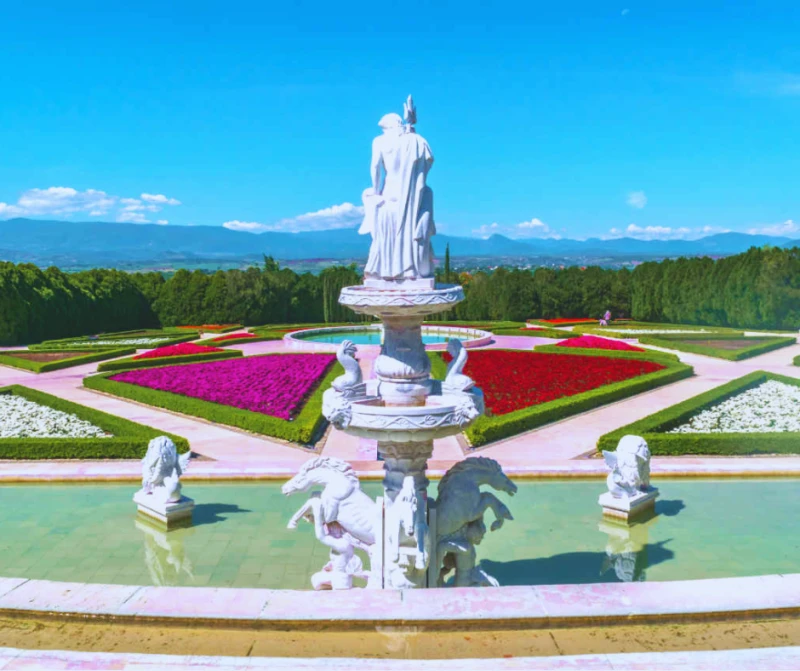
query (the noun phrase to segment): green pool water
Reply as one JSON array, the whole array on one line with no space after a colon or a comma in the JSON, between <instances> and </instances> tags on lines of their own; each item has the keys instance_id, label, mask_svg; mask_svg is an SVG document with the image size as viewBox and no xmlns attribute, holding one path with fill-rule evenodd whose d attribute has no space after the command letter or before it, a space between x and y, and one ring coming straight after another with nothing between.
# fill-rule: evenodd
<instances>
[{"instance_id":1,"label":"green pool water","mask_svg":"<svg viewBox=\"0 0 800 671\"><path fill-rule=\"evenodd\" d=\"M134 485L0 485L0 576L102 583L287 588L309 588L309 576L327 562L327 552L314 538L311 526L302 522L296 531L286 530L286 521L306 499L298 495L288 499L281 495L278 483L186 484L185 491L197 501L194 527L163 534L137 521L132 497ZM603 523L596 497L604 490L602 481L523 481L515 498L498 495L509 505L515 518L498 532L489 532L478 550L485 569L505 585L613 582L624 580L676 580L800 572L800 539L795 531L800 509L800 480L658 480L661 491L655 518L628 531ZM363 488L374 496L380 491L380 485L374 481Z\"/></svg>"}]
</instances>

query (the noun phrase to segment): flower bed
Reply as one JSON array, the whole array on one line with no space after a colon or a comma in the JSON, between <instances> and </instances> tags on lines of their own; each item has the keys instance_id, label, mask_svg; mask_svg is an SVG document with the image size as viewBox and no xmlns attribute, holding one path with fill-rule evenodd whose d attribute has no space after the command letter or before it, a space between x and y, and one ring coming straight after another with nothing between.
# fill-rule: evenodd
<instances>
[{"instance_id":1,"label":"flower bed","mask_svg":"<svg viewBox=\"0 0 800 671\"><path fill-rule=\"evenodd\" d=\"M108 348L88 349L80 350L76 349L64 351L52 349L42 350L13 350L0 352L0 364L22 369L37 373L42 373L129 355L135 352L135 348Z\"/></svg>"},{"instance_id":2,"label":"flower bed","mask_svg":"<svg viewBox=\"0 0 800 671\"><path fill-rule=\"evenodd\" d=\"M622 351L627 351L644 352L645 350L622 341L616 340L590 335L584 335L573 339L569 339L557 344L556 347L568 347Z\"/></svg>"},{"instance_id":3,"label":"flower bed","mask_svg":"<svg viewBox=\"0 0 800 671\"><path fill-rule=\"evenodd\" d=\"M566 326L586 324L594 324L599 322L599 319L583 318L555 318L551 319L541 319L531 320L532 323L540 323L549 326Z\"/></svg>"},{"instance_id":4,"label":"flower bed","mask_svg":"<svg viewBox=\"0 0 800 671\"><path fill-rule=\"evenodd\" d=\"M177 326L178 329L188 329L197 331L223 333L243 328L241 324L233 324L211 325L208 324L204 325L193 325Z\"/></svg>"},{"instance_id":5,"label":"flower bed","mask_svg":"<svg viewBox=\"0 0 800 671\"><path fill-rule=\"evenodd\" d=\"M157 348L141 354L131 357L135 360L150 359L167 357L193 355L198 354L207 354L215 352L223 352L223 349L214 347L195 344L187 342Z\"/></svg>"},{"instance_id":6,"label":"flower bed","mask_svg":"<svg viewBox=\"0 0 800 671\"><path fill-rule=\"evenodd\" d=\"M97 426L70 413L66 413L13 394L0 394L0 439L9 438L52 438L56 437L85 438L111 437L111 434Z\"/></svg>"},{"instance_id":7,"label":"flower bed","mask_svg":"<svg viewBox=\"0 0 800 671\"><path fill-rule=\"evenodd\" d=\"M758 454L798 454L800 449L800 380L761 371L756 371L606 434L598 440L598 450L613 449L621 437L628 434L642 435L646 440L653 454L668 455L735 455Z\"/></svg>"},{"instance_id":8,"label":"flower bed","mask_svg":"<svg viewBox=\"0 0 800 671\"><path fill-rule=\"evenodd\" d=\"M174 441L182 452L189 448L186 439L35 390L23 386L16 385L0 388L0 458L7 459L138 459L145 455L149 441L156 436L166 435Z\"/></svg>"},{"instance_id":9,"label":"flower bed","mask_svg":"<svg viewBox=\"0 0 800 671\"><path fill-rule=\"evenodd\" d=\"M477 421L465 432L474 447L515 434L692 375L692 368L670 358L646 358L643 353L616 352L605 354L596 351L574 352L565 349L558 353L536 351L487 350L471 352L464 372L475 380L484 393L488 414Z\"/></svg>"},{"instance_id":10,"label":"flower bed","mask_svg":"<svg viewBox=\"0 0 800 671\"><path fill-rule=\"evenodd\" d=\"M668 431L668 433L741 433L784 432L800 432L800 386L791 385L773 380L767 380L756 387L744 391L694 415L685 423Z\"/></svg>"},{"instance_id":11,"label":"flower bed","mask_svg":"<svg viewBox=\"0 0 800 671\"><path fill-rule=\"evenodd\" d=\"M45 341L39 344L31 345L28 349L35 350L68 350L72 349L85 350L97 348L124 347L133 347L139 349L148 349L159 346L163 346L185 342L196 339L196 333L179 334L159 333L160 334L133 337L127 336L105 336L74 338Z\"/></svg>"},{"instance_id":12,"label":"flower bed","mask_svg":"<svg viewBox=\"0 0 800 671\"><path fill-rule=\"evenodd\" d=\"M114 374L105 373L84 378L84 386L145 403L259 433L304 443L312 440L323 421L321 414L321 391L328 387L342 367L335 365L334 354L297 354L277 354L238 358L230 360L135 370Z\"/></svg>"},{"instance_id":13,"label":"flower bed","mask_svg":"<svg viewBox=\"0 0 800 671\"><path fill-rule=\"evenodd\" d=\"M639 343L652 345L685 352L704 355L727 360L737 361L747 359L764 353L795 344L797 341L795 337L749 337L720 333L715 333L712 337L701 339L679 335L671 335L644 337L639 337Z\"/></svg>"},{"instance_id":14,"label":"flower bed","mask_svg":"<svg viewBox=\"0 0 800 671\"><path fill-rule=\"evenodd\" d=\"M232 333L227 335L217 337L210 339L211 342L222 343L231 340L247 340L257 338L259 337L255 334L249 333Z\"/></svg>"}]
</instances>

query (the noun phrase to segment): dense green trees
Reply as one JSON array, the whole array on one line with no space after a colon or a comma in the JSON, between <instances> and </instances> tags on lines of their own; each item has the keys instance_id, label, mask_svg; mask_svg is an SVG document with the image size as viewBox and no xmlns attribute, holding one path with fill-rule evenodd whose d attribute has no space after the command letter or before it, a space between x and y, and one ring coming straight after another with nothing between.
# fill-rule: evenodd
<instances>
[{"instance_id":1,"label":"dense green trees","mask_svg":"<svg viewBox=\"0 0 800 671\"><path fill-rule=\"evenodd\" d=\"M0 345L13 345L76 335L161 326L237 323L247 324L340 322L361 319L337 303L340 288L362 281L355 266L327 268L318 275L296 273L265 257L263 266L209 273L181 269L168 278L157 272L129 274L113 270L96 270L67 274L55 268L41 269L33 265L0 262ZM607 308L615 315L650 321L772 329L800 329L800 249L754 248L745 253L715 261L706 257L643 263L633 271L585 267L521 269L499 268L491 272L461 273L447 266L439 271L438 280L462 283L467 299L442 318L466 320L523 320L530 317L599 317Z\"/></svg>"}]
</instances>

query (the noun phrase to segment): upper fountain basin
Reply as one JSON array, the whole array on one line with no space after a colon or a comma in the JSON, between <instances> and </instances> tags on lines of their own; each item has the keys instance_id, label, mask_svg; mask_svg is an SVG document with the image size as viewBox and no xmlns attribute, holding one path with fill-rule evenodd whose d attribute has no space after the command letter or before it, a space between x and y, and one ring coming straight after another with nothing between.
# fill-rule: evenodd
<instances>
[{"instance_id":1,"label":"upper fountain basin","mask_svg":"<svg viewBox=\"0 0 800 671\"><path fill-rule=\"evenodd\" d=\"M362 285L346 287L341 290L339 303L350 308L357 313L368 314L382 318L413 317L419 318L451 309L465 298L461 285L436 285L432 288L411 288L398 283L397 288L377 287Z\"/></svg>"}]
</instances>

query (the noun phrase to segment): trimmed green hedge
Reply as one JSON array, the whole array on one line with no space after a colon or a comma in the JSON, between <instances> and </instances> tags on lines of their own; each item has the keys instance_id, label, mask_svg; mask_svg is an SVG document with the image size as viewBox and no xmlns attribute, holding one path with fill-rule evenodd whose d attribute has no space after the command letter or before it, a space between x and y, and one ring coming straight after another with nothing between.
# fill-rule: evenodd
<instances>
[{"instance_id":1,"label":"trimmed green hedge","mask_svg":"<svg viewBox=\"0 0 800 671\"><path fill-rule=\"evenodd\" d=\"M135 336L136 335L107 337L99 335L98 340L121 340L151 337L167 337L168 339L158 343L154 343L147 345L120 345L123 347L132 347L135 349L150 349L192 341L197 339L197 333L192 333L184 335L176 335L159 333L158 334ZM88 343L87 338L69 338L71 339L45 341L39 344L31 345L28 349L35 350L66 350L77 349L81 350L112 347L112 345L100 345L94 346Z\"/></svg>"},{"instance_id":2,"label":"trimmed green hedge","mask_svg":"<svg viewBox=\"0 0 800 671\"><path fill-rule=\"evenodd\" d=\"M528 319L526 323L549 328L559 327L563 328L572 326L576 327L580 325L592 325L585 319L575 318L575 321L567 321L557 324L550 323L540 319ZM594 319L591 321L595 324L599 323L599 319Z\"/></svg>"},{"instance_id":3,"label":"trimmed green hedge","mask_svg":"<svg viewBox=\"0 0 800 671\"><path fill-rule=\"evenodd\" d=\"M123 348L106 347L91 350L85 349L81 350L69 349L64 351L75 352L75 357L45 362L34 361L12 356L10 356L11 351L0 352L0 364L22 369L37 373L42 373L113 358L125 356L135 353L136 349L131 347ZM55 353L60 350L47 350ZM15 350L19 351L32 351L30 350Z\"/></svg>"},{"instance_id":4,"label":"trimmed green hedge","mask_svg":"<svg viewBox=\"0 0 800 671\"><path fill-rule=\"evenodd\" d=\"M734 380L601 436L597 445L598 451L616 449L617 443L623 436L631 434L641 436L646 440L652 454L676 456L681 455L713 455L786 454L800 453L800 433L784 432L760 433L692 433L670 434L666 432L683 424L699 412L755 387L769 380L773 380L800 387L800 380L782 376L763 371L756 371Z\"/></svg>"},{"instance_id":5,"label":"trimmed green hedge","mask_svg":"<svg viewBox=\"0 0 800 671\"><path fill-rule=\"evenodd\" d=\"M240 357L244 354L239 350L227 350L220 352L213 352L155 358L137 359L131 357L102 363L98 367L98 372L128 370L142 368L152 368L205 361L210 361Z\"/></svg>"},{"instance_id":6,"label":"trimmed green hedge","mask_svg":"<svg viewBox=\"0 0 800 671\"><path fill-rule=\"evenodd\" d=\"M721 334L735 336L743 336L743 331L740 331L722 327L714 327L690 325L679 325L637 323L616 326L612 324L606 328L598 325L579 326L573 327L573 332L580 335L586 334L617 338L639 339L643 337L651 337L646 334L629 333L628 330L640 330L645 329L677 331L684 329L699 330L704 329L705 333L667 334L652 334L652 337L668 336L670 337L684 335L690 338L715 337Z\"/></svg>"},{"instance_id":7,"label":"trimmed green hedge","mask_svg":"<svg viewBox=\"0 0 800 671\"><path fill-rule=\"evenodd\" d=\"M184 438L137 423L20 385L0 388L0 394L13 394L42 405L74 415L114 435L108 438L0 438L0 458L5 459L141 459L146 452L149 441L156 437L165 435L174 441L180 453L189 449L188 441Z\"/></svg>"},{"instance_id":8,"label":"trimmed green hedge","mask_svg":"<svg viewBox=\"0 0 800 671\"><path fill-rule=\"evenodd\" d=\"M210 333L219 334L223 334L244 328L243 324L234 324L224 327L226 328L214 329L198 328L191 329L187 327L176 326L171 328L178 332Z\"/></svg>"},{"instance_id":9,"label":"trimmed green hedge","mask_svg":"<svg viewBox=\"0 0 800 671\"><path fill-rule=\"evenodd\" d=\"M570 331L561 330L549 328L540 328L534 329L519 328L515 329L498 329L492 330L492 334L500 336L511 336L534 337L557 339L566 339L578 337L578 335Z\"/></svg>"},{"instance_id":10,"label":"trimmed green hedge","mask_svg":"<svg viewBox=\"0 0 800 671\"><path fill-rule=\"evenodd\" d=\"M669 336L643 336L638 339L640 343L691 353L699 354L732 361L738 361L754 357L764 353L792 345L796 343L796 337L784 338L777 337L771 338L762 337L752 338L727 334L712 334L707 337L717 340L728 340L743 339L760 340L749 347L735 350L729 350L692 343L683 342L688 339L706 338L706 336L691 336L687 334Z\"/></svg>"},{"instance_id":11,"label":"trimmed green hedge","mask_svg":"<svg viewBox=\"0 0 800 671\"><path fill-rule=\"evenodd\" d=\"M84 378L83 383L85 387L149 405L200 418L213 422L230 426L296 443L309 444L313 439L325 421L322 415L322 394L344 370L336 362L314 390L299 413L291 422L260 413L167 392L115 381L108 378L115 373L102 373ZM292 354L280 353L281 356L292 356ZM260 356L275 356L275 353Z\"/></svg>"},{"instance_id":12,"label":"trimmed green hedge","mask_svg":"<svg viewBox=\"0 0 800 671\"><path fill-rule=\"evenodd\" d=\"M218 347L225 347L245 343L260 342L264 341L281 340L284 334L269 334L265 335L257 334L257 337L231 338L227 340L217 342L213 338L197 340L194 344L203 344Z\"/></svg>"},{"instance_id":13,"label":"trimmed green hedge","mask_svg":"<svg viewBox=\"0 0 800 671\"><path fill-rule=\"evenodd\" d=\"M670 358L646 357L666 367L664 369L581 393L525 408L503 415L491 417L482 416L464 433L474 448L515 435L640 393L692 376L694 372L692 367ZM557 354L565 356L603 356L611 358L633 358L619 355L632 353L609 352L604 350L589 350L563 351L568 348L560 348Z\"/></svg>"},{"instance_id":14,"label":"trimmed green hedge","mask_svg":"<svg viewBox=\"0 0 800 671\"><path fill-rule=\"evenodd\" d=\"M608 350L597 348L571 348L561 347L557 345L541 345L534 348L534 351L542 353L565 354L584 354L588 356L609 356L614 358L655 361L662 364L666 361L674 362L679 361L679 357L675 354L652 350L648 350L641 352L618 350Z\"/></svg>"},{"instance_id":15,"label":"trimmed green hedge","mask_svg":"<svg viewBox=\"0 0 800 671\"><path fill-rule=\"evenodd\" d=\"M796 366L800 366L800 355L798 356L796 356L793 360L793 364Z\"/></svg>"}]
</instances>

